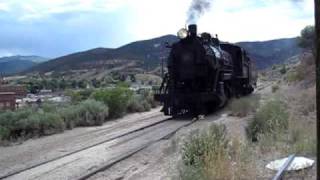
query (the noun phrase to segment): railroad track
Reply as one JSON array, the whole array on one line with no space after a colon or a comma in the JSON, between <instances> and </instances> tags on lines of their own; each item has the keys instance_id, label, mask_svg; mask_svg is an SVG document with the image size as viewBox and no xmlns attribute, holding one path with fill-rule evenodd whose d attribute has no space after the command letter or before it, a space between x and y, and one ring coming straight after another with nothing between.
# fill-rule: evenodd
<instances>
[{"instance_id":1,"label":"railroad track","mask_svg":"<svg viewBox=\"0 0 320 180\"><path fill-rule=\"evenodd\" d=\"M177 128L172 132L168 133L159 139L152 141L143 146L140 147L134 151L131 152L120 157L113 162L107 163L102 166L99 168L91 172L84 175L79 178L76 179L79 180L85 180L95 175L100 172L104 171L108 169L114 165L128 158L142 150L159 141L166 139L168 139L178 131L184 127L186 127L194 123L197 120L193 120L188 123L184 124Z\"/></svg>"},{"instance_id":2,"label":"railroad track","mask_svg":"<svg viewBox=\"0 0 320 180\"><path fill-rule=\"evenodd\" d=\"M0 177L0 179L21 179L23 176L23 179L54 179L63 177L63 172L69 173L63 168L67 169L71 167L71 171L78 171L82 168L84 173L79 175L76 173L65 176L69 179L86 179L97 173L105 170L109 168L113 165L129 157L156 142L169 137L180 129L195 122L193 121L174 121L173 123L169 123L170 118L163 118L158 121L135 129L107 139L91 145L49 160L9 173ZM119 147L126 145L126 143L135 140L133 139L143 137L144 133L149 133L151 137L152 137L152 131L156 132L160 128L169 128L165 133L159 132L154 138L145 138L148 140L142 140L143 143L139 144L132 149L128 148L128 151L124 151L120 153L115 153L111 159L102 160L105 158L102 154L109 156L106 149L110 148L111 153L113 147L121 149L126 149ZM97 156L92 156L96 161L92 160L88 164L93 167L86 169L86 166L77 167L80 169L75 169L82 161L86 164L83 159L86 159L90 161L90 157L85 157L94 152L101 152L101 159ZM156 114L155 116L147 117L144 120L153 118L157 116Z\"/></svg>"}]
</instances>

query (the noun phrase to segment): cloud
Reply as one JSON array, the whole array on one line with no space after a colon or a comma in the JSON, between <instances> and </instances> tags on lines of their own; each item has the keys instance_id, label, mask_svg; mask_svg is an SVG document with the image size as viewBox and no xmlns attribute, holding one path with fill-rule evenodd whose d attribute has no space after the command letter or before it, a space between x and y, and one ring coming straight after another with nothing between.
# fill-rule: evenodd
<instances>
[{"instance_id":1,"label":"cloud","mask_svg":"<svg viewBox=\"0 0 320 180\"><path fill-rule=\"evenodd\" d=\"M10 9L8 5L4 3L0 3L0 13L2 11L6 12L10 11Z\"/></svg>"},{"instance_id":2,"label":"cloud","mask_svg":"<svg viewBox=\"0 0 320 180\"><path fill-rule=\"evenodd\" d=\"M99 46L106 47L111 47L115 45L119 46L126 43L127 36L117 32L125 26L123 23L121 15L113 16L107 13L69 12L63 13L53 14L50 16L45 18L41 21L38 20L33 22L23 22L15 20L14 17L6 16L0 16L1 27L0 30L0 51L3 54L13 53L14 54L34 54L49 57L55 57L82 50L94 48Z\"/></svg>"},{"instance_id":3,"label":"cloud","mask_svg":"<svg viewBox=\"0 0 320 180\"><path fill-rule=\"evenodd\" d=\"M116 47L132 41L151 38L167 34L175 34L177 30L184 26L187 19L187 13L192 0L101 0L9 0L0 0L0 55L5 54L33 54L51 57L59 56L74 52L97 47ZM242 41L265 40L286 37L291 37L299 35L301 29L306 25L314 23L313 1L307 0L213 0L210 10L199 19L199 32L204 31L218 34L224 40L233 42Z\"/></svg>"},{"instance_id":4,"label":"cloud","mask_svg":"<svg viewBox=\"0 0 320 180\"><path fill-rule=\"evenodd\" d=\"M35 19L45 18L51 15L62 13L77 12L101 12L99 13L113 12L124 6L128 0L67 0L69 1L63 0L23 0L25 1L17 0L13 0L2 2L0 1L0 10L2 6L7 8L11 7L11 13L15 14L20 21L34 20Z\"/></svg>"},{"instance_id":5,"label":"cloud","mask_svg":"<svg viewBox=\"0 0 320 180\"><path fill-rule=\"evenodd\" d=\"M301 29L310 24L314 24L313 4L308 1L304 1L297 5L288 0L280 1L273 0L265 1L259 1L239 0L244 2L237 4L233 4L234 1L230 0L225 0L221 1L218 1L214 4L210 13L205 14L198 24L201 31L208 31L212 33L217 33L223 40L232 41L230 42L246 41L267 40L280 38L293 37L298 36Z\"/></svg>"}]
</instances>

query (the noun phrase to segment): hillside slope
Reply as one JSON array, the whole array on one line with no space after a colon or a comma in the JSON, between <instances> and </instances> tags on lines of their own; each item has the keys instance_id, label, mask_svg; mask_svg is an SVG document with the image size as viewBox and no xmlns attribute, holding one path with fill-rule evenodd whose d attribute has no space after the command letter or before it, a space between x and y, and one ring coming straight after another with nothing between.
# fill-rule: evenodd
<instances>
[{"instance_id":1,"label":"hillside slope","mask_svg":"<svg viewBox=\"0 0 320 180\"><path fill-rule=\"evenodd\" d=\"M27 72L38 72L61 71L65 71L73 69L80 69L101 68L101 67L109 69L118 66L122 66L131 61L139 61L140 68L150 70L156 67L161 63L161 59L165 59L168 55L169 49L164 46L165 42L173 43L178 40L176 36L172 35L167 35L152 39L134 42L115 49L103 48L98 48L82 52L80 52L57 58L47 62L38 65L26 71ZM290 38L286 39L281 39L268 41L254 42L242 42L236 43L247 50L251 58L256 62L258 69L261 69L269 67L274 64L282 63L283 62L290 57L298 54L302 51L297 47L296 38Z\"/></svg>"},{"instance_id":2,"label":"hillside slope","mask_svg":"<svg viewBox=\"0 0 320 180\"><path fill-rule=\"evenodd\" d=\"M168 49L163 46L164 42L172 43L178 39L172 35L168 35L153 39L134 42L115 49L103 48L98 48L82 52L72 54L54 59L50 61L40 64L28 70L27 72L40 72L57 71L61 71L73 69L81 69L94 68L107 67L111 68L115 65L124 65L120 62L126 63L130 60L141 61L143 62L144 67L154 67L159 64L161 58L165 58L168 53Z\"/></svg>"},{"instance_id":3,"label":"hillside slope","mask_svg":"<svg viewBox=\"0 0 320 180\"><path fill-rule=\"evenodd\" d=\"M302 50L298 47L297 42L297 38L289 38L285 39L280 39L267 41L247 42L242 42L236 43L239 45L245 49L246 49L249 54L250 57L256 61L256 64L259 69L263 69L271 66L274 64L280 64L284 62L286 60L291 57L299 54Z\"/></svg>"}]
</instances>

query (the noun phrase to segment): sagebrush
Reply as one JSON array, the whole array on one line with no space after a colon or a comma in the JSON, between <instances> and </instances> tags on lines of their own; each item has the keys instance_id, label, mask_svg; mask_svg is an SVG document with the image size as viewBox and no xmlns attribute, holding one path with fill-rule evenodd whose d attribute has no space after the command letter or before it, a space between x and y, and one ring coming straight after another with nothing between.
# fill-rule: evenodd
<instances>
[{"instance_id":1,"label":"sagebrush","mask_svg":"<svg viewBox=\"0 0 320 180\"><path fill-rule=\"evenodd\" d=\"M288 119L289 115L285 107L284 103L278 100L272 100L270 101L265 103L256 113L253 118L249 121L246 131L248 138L252 140L253 141L257 141L260 134L273 134L275 137L278 133L277 132L285 130L288 128Z\"/></svg>"}]
</instances>

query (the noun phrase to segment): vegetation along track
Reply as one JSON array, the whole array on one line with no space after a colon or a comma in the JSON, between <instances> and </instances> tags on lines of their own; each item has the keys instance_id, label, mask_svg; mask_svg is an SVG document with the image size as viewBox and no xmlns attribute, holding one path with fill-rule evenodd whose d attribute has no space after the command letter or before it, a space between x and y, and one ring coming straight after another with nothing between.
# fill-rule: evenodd
<instances>
[{"instance_id":1,"label":"vegetation along track","mask_svg":"<svg viewBox=\"0 0 320 180\"><path fill-rule=\"evenodd\" d=\"M112 137L91 145L49 160L15 171L0 177L0 179L62 179L85 179L93 175L110 167L120 161L129 157L137 152L162 139L166 138L182 128L194 122L195 121L173 120L169 122L170 118L162 117L157 121L122 134ZM148 118L150 119L158 116L153 116Z\"/></svg>"}]
</instances>

